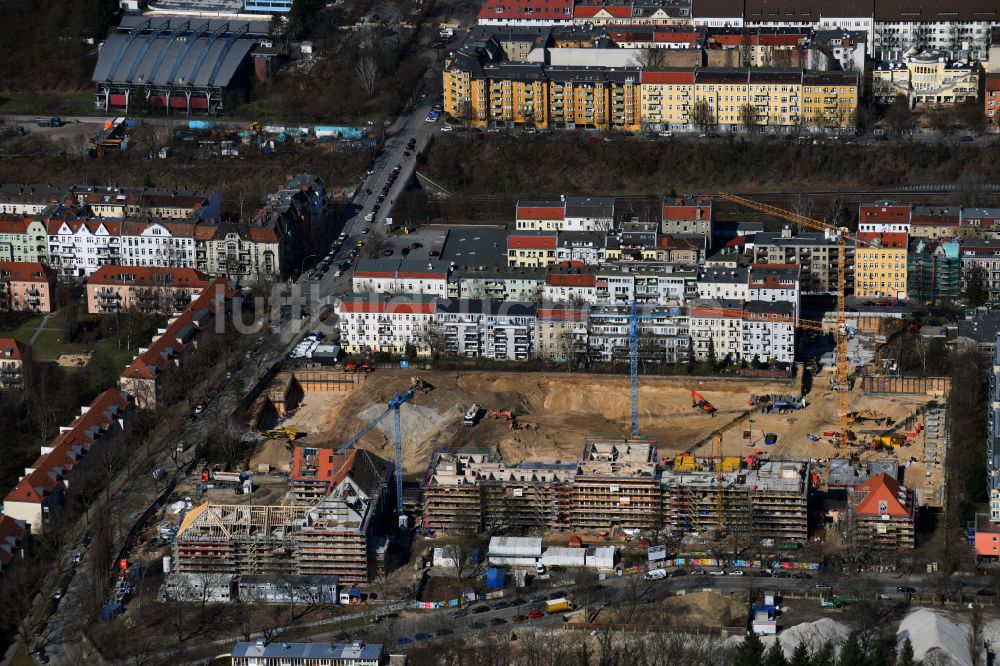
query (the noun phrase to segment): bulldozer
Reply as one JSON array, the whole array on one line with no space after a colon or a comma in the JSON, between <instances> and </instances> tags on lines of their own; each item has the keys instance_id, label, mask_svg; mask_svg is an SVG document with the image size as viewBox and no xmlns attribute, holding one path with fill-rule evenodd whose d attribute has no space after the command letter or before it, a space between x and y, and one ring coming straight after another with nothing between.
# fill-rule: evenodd
<instances>
[{"instance_id":1,"label":"bulldozer","mask_svg":"<svg viewBox=\"0 0 1000 666\"><path fill-rule=\"evenodd\" d=\"M262 434L269 439L286 439L289 441L294 441L303 434L298 429L294 428L285 427L283 428L276 428L263 431Z\"/></svg>"}]
</instances>

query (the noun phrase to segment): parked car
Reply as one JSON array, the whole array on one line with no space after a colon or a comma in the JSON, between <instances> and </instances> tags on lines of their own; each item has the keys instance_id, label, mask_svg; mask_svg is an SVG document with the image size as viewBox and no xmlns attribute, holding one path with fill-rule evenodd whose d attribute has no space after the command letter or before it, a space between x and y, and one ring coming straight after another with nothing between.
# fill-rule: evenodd
<instances>
[{"instance_id":1,"label":"parked car","mask_svg":"<svg viewBox=\"0 0 1000 666\"><path fill-rule=\"evenodd\" d=\"M508 608L512 605L508 602L504 601L501 601L493 605L492 610L500 610Z\"/></svg>"},{"instance_id":2,"label":"parked car","mask_svg":"<svg viewBox=\"0 0 1000 666\"><path fill-rule=\"evenodd\" d=\"M461 609L454 611L450 613L450 617L457 619L463 618L467 616L467 612Z\"/></svg>"},{"instance_id":3,"label":"parked car","mask_svg":"<svg viewBox=\"0 0 1000 666\"><path fill-rule=\"evenodd\" d=\"M477 615L483 613L487 612L491 609L487 606L483 605L484 606L478 606L471 609L472 613Z\"/></svg>"},{"instance_id":4,"label":"parked car","mask_svg":"<svg viewBox=\"0 0 1000 666\"><path fill-rule=\"evenodd\" d=\"M709 572L709 575L714 576L725 576L726 574L726 570L722 569L719 569Z\"/></svg>"},{"instance_id":5,"label":"parked car","mask_svg":"<svg viewBox=\"0 0 1000 666\"><path fill-rule=\"evenodd\" d=\"M540 610L535 610L528 614L528 619L538 619L544 617L544 613Z\"/></svg>"},{"instance_id":6,"label":"parked car","mask_svg":"<svg viewBox=\"0 0 1000 666\"><path fill-rule=\"evenodd\" d=\"M815 589L831 589L834 587L830 584L826 583L818 583L815 585Z\"/></svg>"},{"instance_id":7,"label":"parked car","mask_svg":"<svg viewBox=\"0 0 1000 666\"><path fill-rule=\"evenodd\" d=\"M726 575L740 577L745 576L745 572L742 570L733 570L735 571L728 572L728 574Z\"/></svg>"},{"instance_id":8,"label":"parked car","mask_svg":"<svg viewBox=\"0 0 1000 666\"><path fill-rule=\"evenodd\" d=\"M897 592L911 594L916 592L916 589L910 586L897 586Z\"/></svg>"}]
</instances>

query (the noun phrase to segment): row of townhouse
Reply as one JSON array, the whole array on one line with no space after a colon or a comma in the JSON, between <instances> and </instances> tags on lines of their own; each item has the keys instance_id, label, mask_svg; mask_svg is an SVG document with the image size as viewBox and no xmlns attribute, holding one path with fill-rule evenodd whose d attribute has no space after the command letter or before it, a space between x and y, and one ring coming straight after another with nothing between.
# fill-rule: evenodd
<instances>
[{"instance_id":1,"label":"row of townhouse","mask_svg":"<svg viewBox=\"0 0 1000 666\"><path fill-rule=\"evenodd\" d=\"M322 179L305 173L289 177L245 223L221 222L220 196L213 191L144 189L81 185L66 188L0 185L0 261L44 262L66 277L87 277L104 265L184 267L215 275L244 276L285 273L297 269L300 257L308 252L326 220L326 191Z\"/></svg>"},{"instance_id":2,"label":"row of townhouse","mask_svg":"<svg viewBox=\"0 0 1000 666\"><path fill-rule=\"evenodd\" d=\"M87 312L93 314L110 314L132 311L148 314L168 314L184 310L211 282L209 276L192 268L178 268L118 266L104 265L87 279L85 288L86 294Z\"/></svg>"},{"instance_id":3,"label":"row of townhouse","mask_svg":"<svg viewBox=\"0 0 1000 666\"><path fill-rule=\"evenodd\" d=\"M656 51L650 57L659 67L727 67L742 66L763 67L776 66L823 70L837 69L855 71L864 71L868 37L865 31L780 27L748 29L718 27L647 25L631 23L611 25L598 21L569 26L561 25L511 26L489 24L474 26L466 38L471 41L495 44L509 62L546 62L550 64L635 64L639 51Z\"/></svg>"},{"instance_id":4,"label":"row of townhouse","mask_svg":"<svg viewBox=\"0 0 1000 666\"><path fill-rule=\"evenodd\" d=\"M564 301L592 305L625 305L634 300L640 303L682 302L696 292L697 272L692 268L696 262L612 262L599 265L551 265L547 267L508 267L454 270L447 262L391 259L360 260L352 277L352 291L356 294L406 294L448 298L491 299L502 301Z\"/></svg>"},{"instance_id":5,"label":"row of townhouse","mask_svg":"<svg viewBox=\"0 0 1000 666\"><path fill-rule=\"evenodd\" d=\"M135 404L130 393L116 389L108 389L97 396L90 405L81 407L81 414L69 425L61 428L57 436L41 448L40 455L24 472L15 487L6 494L3 503L3 516L22 522L34 534L42 533L63 502L65 489L69 486L68 475L85 467L88 453L124 433L126 417Z\"/></svg>"},{"instance_id":6,"label":"row of townhouse","mask_svg":"<svg viewBox=\"0 0 1000 666\"><path fill-rule=\"evenodd\" d=\"M119 376L120 389L134 397L135 405L141 409L154 409L162 405L165 380L169 378L171 369L184 363L187 351L197 349L200 339L204 336L222 332L221 327L227 324L226 318L238 293L237 289L223 278L216 278L195 297L184 310L169 320L165 328L158 331L148 346L140 349L137 355Z\"/></svg>"},{"instance_id":7,"label":"row of townhouse","mask_svg":"<svg viewBox=\"0 0 1000 666\"><path fill-rule=\"evenodd\" d=\"M356 296L343 299L337 306L342 347L352 355L383 352L400 355L411 352L421 356L438 354L506 360L523 360L536 357L562 362L578 359L618 362L628 359L630 307L623 305L588 306L565 302L526 303L470 299L440 299L423 296L395 296L388 299ZM712 347L718 360L793 362L795 349L796 308L791 301L723 301L698 299L687 308L676 304L644 305L638 331L641 358L659 363L680 363L710 357Z\"/></svg>"},{"instance_id":8,"label":"row of townhouse","mask_svg":"<svg viewBox=\"0 0 1000 666\"><path fill-rule=\"evenodd\" d=\"M860 77L857 72L824 72L787 68L687 68L661 69L630 66L567 66L538 63L490 62L492 55L481 43L468 43L450 55L443 73L444 107L449 116L475 126L522 126L543 128L617 130L718 128L732 132L747 127L838 129L852 126L859 97Z\"/></svg>"}]
</instances>

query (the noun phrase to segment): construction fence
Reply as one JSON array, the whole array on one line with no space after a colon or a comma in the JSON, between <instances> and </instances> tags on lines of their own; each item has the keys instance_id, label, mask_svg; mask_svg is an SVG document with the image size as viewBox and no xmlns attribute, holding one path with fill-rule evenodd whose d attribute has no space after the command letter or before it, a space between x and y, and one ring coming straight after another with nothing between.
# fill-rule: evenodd
<instances>
[{"instance_id":1,"label":"construction fence","mask_svg":"<svg viewBox=\"0 0 1000 666\"><path fill-rule=\"evenodd\" d=\"M862 379L862 389L865 393L922 395L939 396L947 396L951 387L951 379L946 377L898 377L866 376Z\"/></svg>"}]
</instances>

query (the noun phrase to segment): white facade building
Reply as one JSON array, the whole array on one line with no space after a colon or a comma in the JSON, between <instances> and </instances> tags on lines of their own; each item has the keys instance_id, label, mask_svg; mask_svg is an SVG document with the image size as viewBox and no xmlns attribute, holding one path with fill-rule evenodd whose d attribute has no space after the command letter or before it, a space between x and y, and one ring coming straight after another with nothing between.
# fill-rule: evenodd
<instances>
[{"instance_id":1,"label":"white facade building","mask_svg":"<svg viewBox=\"0 0 1000 666\"><path fill-rule=\"evenodd\" d=\"M775 361L782 363L793 363L795 355L795 317L792 304L788 302L772 302L750 301L744 305L742 326L743 360L751 361L755 358L762 362Z\"/></svg>"},{"instance_id":2,"label":"white facade building","mask_svg":"<svg viewBox=\"0 0 1000 666\"><path fill-rule=\"evenodd\" d=\"M359 261L352 278L352 288L355 293L381 293L422 294L444 298L448 297L448 279L450 268L448 262L436 261L377 259Z\"/></svg>"},{"instance_id":3,"label":"white facade building","mask_svg":"<svg viewBox=\"0 0 1000 666\"><path fill-rule=\"evenodd\" d=\"M691 304L689 325L692 354L697 360L708 358L710 348L714 347L715 356L720 361L727 359L737 361L742 358L743 350L742 329L743 303L739 301L723 300L703 300L699 299Z\"/></svg>"}]
</instances>

